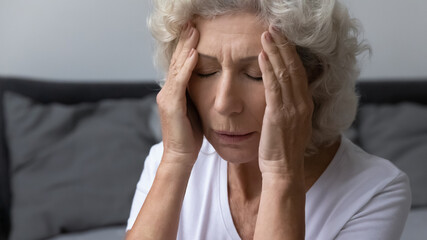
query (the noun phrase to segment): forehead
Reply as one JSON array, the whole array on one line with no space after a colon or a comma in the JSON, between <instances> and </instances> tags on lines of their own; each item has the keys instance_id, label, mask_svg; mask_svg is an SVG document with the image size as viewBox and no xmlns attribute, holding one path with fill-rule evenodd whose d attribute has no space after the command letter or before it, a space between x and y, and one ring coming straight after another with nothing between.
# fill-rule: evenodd
<instances>
[{"instance_id":1,"label":"forehead","mask_svg":"<svg viewBox=\"0 0 427 240\"><path fill-rule=\"evenodd\" d=\"M267 30L268 26L265 22L261 21L255 14L242 12L218 16L209 19L200 17L194 18L194 23L200 34L199 42L197 48L198 52L204 54L216 57L223 60L228 57L235 58L243 58L249 56L255 56L259 54L262 48L260 38L262 33Z\"/></svg>"}]
</instances>

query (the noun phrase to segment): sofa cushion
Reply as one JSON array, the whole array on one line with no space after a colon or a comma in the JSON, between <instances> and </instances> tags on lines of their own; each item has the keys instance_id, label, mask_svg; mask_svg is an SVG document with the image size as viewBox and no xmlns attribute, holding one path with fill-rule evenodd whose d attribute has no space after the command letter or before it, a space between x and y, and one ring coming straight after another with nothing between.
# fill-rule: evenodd
<instances>
[{"instance_id":1,"label":"sofa cushion","mask_svg":"<svg viewBox=\"0 0 427 240\"><path fill-rule=\"evenodd\" d=\"M427 176L426 172L427 166L427 106L411 103L401 103L396 105L389 105L385 104L381 105L371 104L367 104L360 109L359 116L359 143L366 151L390 160L408 175L410 180L412 195L412 207L427 206Z\"/></svg>"},{"instance_id":2,"label":"sofa cushion","mask_svg":"<svg viewBox=\"0 0 427 240\"><path fill-rule=\"evenodd\" d=\"M24 96L7 91L4 96L6 128L6 135L9 147L12 200L11 220L12 226L10 240L29 239L40 239L54 236L60 233L81 231L97 227L126 224L135 188L143 167L143 162L151 146L160 140L159 123L157 115L154 94L141 99L103 100L96 103L83 103L72 105L54 104L42 104Z\"/></svg>"}]
</instances>

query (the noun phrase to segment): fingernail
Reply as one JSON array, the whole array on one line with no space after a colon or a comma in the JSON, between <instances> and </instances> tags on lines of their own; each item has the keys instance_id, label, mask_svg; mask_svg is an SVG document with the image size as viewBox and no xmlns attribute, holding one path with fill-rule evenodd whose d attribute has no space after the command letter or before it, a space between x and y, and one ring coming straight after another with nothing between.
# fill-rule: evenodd
<instances>
[{"instance_id":1,"label":"fingernail","mask_svg":"<svg viewBox=\"0 0 427 240\"><path fill-rule=\"evenodd\" d=\"M186 31L189 24L189 22L185 23L182 27L182 31Z\"/></svg>"},{"instance_id":2,"label":"fingernail","mask_svg":"<svg viewBox=\"0 0 427 240\"><path fill-rule=\"evenodd\" d=\"M272 26L272 30L275 32L279 32L279 28L275 26Z\"/></svg>"}]
</instances>

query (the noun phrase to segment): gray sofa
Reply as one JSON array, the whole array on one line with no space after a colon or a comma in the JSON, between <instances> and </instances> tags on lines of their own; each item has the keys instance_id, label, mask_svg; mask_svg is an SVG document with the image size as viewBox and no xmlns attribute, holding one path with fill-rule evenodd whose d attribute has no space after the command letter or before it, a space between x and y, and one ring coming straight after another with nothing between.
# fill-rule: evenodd
<instances>
[{"instance_id":1,"label":"gray sofa","mask_svg":"<svg viewBox=\"0 0 427 240\"><path fill-rule=\"evenodd\" d=\"M0 77L0 240L13 239L46 239L65 240L88 239L122 239L136 183L142 170L144 160L151 145L161 140L160 128L155 103L155 95L160 88L154 83L134 83L117 81L116 83L52 82L29 79ZM402 239L425 239L427 235L427 159L427 81L402 81L374 81L357 83L361 101L358 117L353 126L346 134L362 147L370 152L390 159L410 176L413 193L413 205Z\"/></svg>"},{"instance_id":2,"label":"gray sofa","mask_svg":"<svg viewBox=\"0 0 427 240\"><path fill-rule=\"evenodd\" d=\"M162 140L155 101L155 96L159 88L155 83L63 83L3 77L0 81L0 137L1 141L0 154L0 239L26 239L54 239L58 240L75 239L122 239L136 185L143 167L144 160L151 146Z\"/></svg>"}]
</instances>

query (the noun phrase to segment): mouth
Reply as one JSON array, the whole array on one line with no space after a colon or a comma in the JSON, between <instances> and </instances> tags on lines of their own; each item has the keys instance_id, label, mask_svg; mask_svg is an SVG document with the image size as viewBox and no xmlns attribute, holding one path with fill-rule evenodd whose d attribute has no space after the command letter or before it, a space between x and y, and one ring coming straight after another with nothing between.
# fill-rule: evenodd
<instances>
[{"instance_id":1,"label":"mouth","mask_svg":"<svg viewBox=\"0 0 427 240\"><path fill-rule=\"evenodd\" d=\"M236 132L218 131L214 131L216 137L220 142L230 144L234 144L243 142L249 139L253 136L255 132Z\"/></svg>"}]
</instances>

